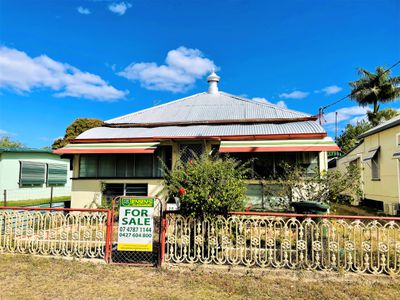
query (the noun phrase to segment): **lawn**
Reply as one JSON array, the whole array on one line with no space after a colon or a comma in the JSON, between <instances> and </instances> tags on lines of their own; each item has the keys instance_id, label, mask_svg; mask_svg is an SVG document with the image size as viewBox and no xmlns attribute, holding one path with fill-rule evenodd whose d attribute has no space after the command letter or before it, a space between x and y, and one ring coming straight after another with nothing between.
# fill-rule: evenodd
<instances>
[{"instance_id":1,"label":"lawn","mask_svg":"<svg viewBox=\"0 0 400 300\"><path fill-rule=\"evenodd\" d=\"M34 206L44 204L49 204L50 202L50 198L45 198L43 199L21 200L15 200L4 202L5 201L0 201L0 206L11 206L9 207L16 206ZM53 197L53 203L60 202L70 201L72 197L68 196L56 196L58 197Z\"/></svg>"},{"instance_id":2,"label":"lawn","mask_svg":"<svg viewBox=\"0 0 400 300\"><path fill-rule=\"evenodd\" d=\"M150 268L108 265L90 262L69 261L61 259L34 257L30 256L1 254L0 259L0 278L1 286L0 299L135 299L270 299L400 299L400 279L387 276L358 275L352 274L347 275L318 272L305 272L281 270L266 270L262 273L246 274L242 272L203 269L191 270L187 269L161 270Z\"/></svg>"}]
</instances>

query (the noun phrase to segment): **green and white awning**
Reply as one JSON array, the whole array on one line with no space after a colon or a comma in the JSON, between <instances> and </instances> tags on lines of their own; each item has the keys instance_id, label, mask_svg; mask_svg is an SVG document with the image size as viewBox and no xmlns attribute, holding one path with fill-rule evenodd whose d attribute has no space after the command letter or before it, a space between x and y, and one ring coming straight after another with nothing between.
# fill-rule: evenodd
<instances>
[{"instance_id":1,"label":"green and white awning","mask_svg":"<svg viewBox=\"0 0 400 300\"><path fill-rule=\"evenodd\" d=\"M328 137L323 138L325 139L314 139L272 140L258 140L226 141L221 141L220 147L219 151L223 153L228 152L296 152L319 151L340 151L340 149L332 139Z\"/></svg>"},{"instance_id":2,"label":"green and white awning","mask_svg":"<svg viewBox=\"0 0 400 300\"><path fill-rule=\"evenodd\" d=\"M114 153L118 154L129 153L153 153L159 144L159 142L146 142L142 143L78 143L70 144L60 149L54 151L54 153L59 154L110 154Z\"/></svg>"}]
</instances>

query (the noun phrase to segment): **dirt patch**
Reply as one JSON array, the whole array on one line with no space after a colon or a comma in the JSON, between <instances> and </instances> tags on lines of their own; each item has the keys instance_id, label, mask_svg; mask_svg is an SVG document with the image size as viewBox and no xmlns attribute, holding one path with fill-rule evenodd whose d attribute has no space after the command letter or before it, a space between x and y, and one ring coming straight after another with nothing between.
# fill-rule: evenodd
<instances>
[{"instance_id":1,"label":"dirt patch","mask_svg":"<svg viewBox=\"0 0 400 300\"><path fill-rule=\"evenodd\" d=\"M284 270L264 270L258 273L254 272L237 272L237 270L222 270L202 268L189 269L185 268L160 269L96 264L88 262L61 260L29 256L9 255L0 255L0 281L2 285L0 292L0 299L135 299L288 299L400 299L400 279L387 276L357 275L353 274L345 275L320 272L304 272Z\"/></svg>"}]
</instances>

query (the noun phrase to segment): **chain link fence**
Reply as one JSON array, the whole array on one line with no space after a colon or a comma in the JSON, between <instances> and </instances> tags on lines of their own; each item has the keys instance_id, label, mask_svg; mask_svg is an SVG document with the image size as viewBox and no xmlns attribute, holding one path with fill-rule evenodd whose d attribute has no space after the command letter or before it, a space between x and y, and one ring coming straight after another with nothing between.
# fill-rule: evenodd
<instances>
[{"instance_id":1,"label":"chain link fence","mask_svg":"<svg viewBox=\"0 0 400 300\"><path fill-rule=\"evenodd\" d=\"M114 204L110 237L110 257L109 262L113 264L143 265L156 266L160 264L161 239L162 211L162 203L160 199L155 198L153 221L153 234L152 251L122 251L118 250L118 238L119 210L120 210L118 197L114 200Z\"/></svg>"}]
</instances>

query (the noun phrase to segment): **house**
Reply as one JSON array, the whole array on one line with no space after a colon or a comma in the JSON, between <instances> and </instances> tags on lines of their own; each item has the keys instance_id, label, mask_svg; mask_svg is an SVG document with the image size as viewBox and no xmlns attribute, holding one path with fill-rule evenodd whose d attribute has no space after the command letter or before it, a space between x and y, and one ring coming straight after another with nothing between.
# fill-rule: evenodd
<instances>
[{"instance_id":1,"label":"house","mask_svg":"<svg viewBox=\"0 0 400 300\"><path fill-rule=\"evenodd\" d=\"M400 116L397 116L367 131L359 136L359 144L345 155L337 160L337 169L343 169L350 164L356 164L361 167L363 199L363 204L383 210L386 214L395 215L399 213L400 193Z\"/></svg>"},{"instance_id":2,"label":"house","mask_svg":"<svg viewBox=\"0 0 400 300\"><path fill-rule=\"evenodd\" d=\"M281 162L302 164L311 173L317 169L322 170L327 169L327 151L338 151L337 146L317 122L317 117L264 102L259 102L230 94L217 90L220 77L213 72L208 78L209 88L207 92L203 92L106 121L104 126L91 129L83 133L64 148L58 149L55 153L73 158L72 207L86 207L94 203L100 204L101 200L106 201L117 195L158 195L162 189L162 164L171 168L179 157L184 160L190 159L193 152L197 154L214 152L227 153L243 161L254 158L253 169L255 174L265 177L282 172ZM259 182L249 180L249 196L256 202L263 198L263 192Z\"/></svg>"},{"instance_id":3,"label":"house","mask_svg":"<svg viewBox=\"0 0 400 300\"><path fill-rule=\"evenodd\" d=\"M60 155L54 153L50 150L23 148L0 148L0 201L32 200L39 199L47 199L51 197L51 189L54 197L59 196L69 196L71 193L71 183L72 171L70 171L70 160L65 158L60 158Z\"/></svg>"}]
</instances>

